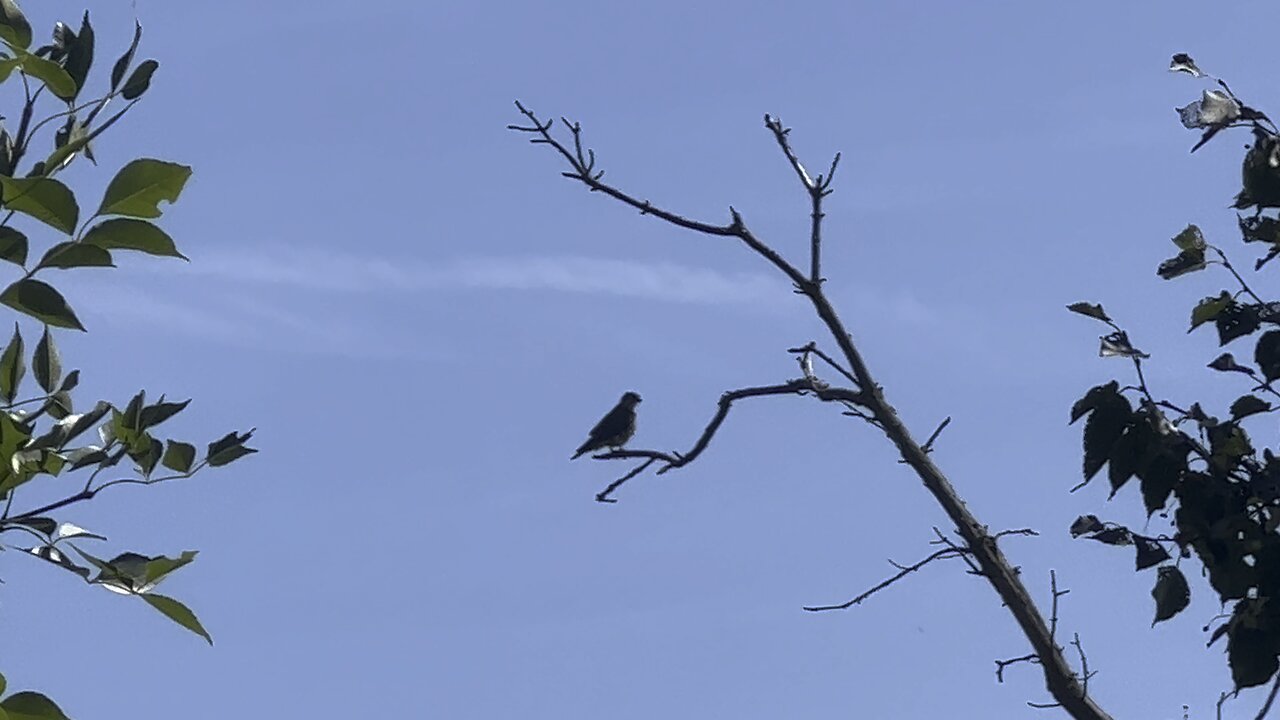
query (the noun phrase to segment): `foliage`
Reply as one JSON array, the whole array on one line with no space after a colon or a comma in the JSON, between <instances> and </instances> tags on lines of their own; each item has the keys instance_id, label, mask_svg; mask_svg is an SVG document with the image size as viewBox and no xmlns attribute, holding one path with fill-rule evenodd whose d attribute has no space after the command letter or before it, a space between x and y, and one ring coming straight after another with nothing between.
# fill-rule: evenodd
<instances>
[{"instance_id":1,"label":"foliage","mask_svg":"<svg viewBox=\"0 0 1280 720\"><path fill-rule=\"evenodd\" d=\"M95 34L87 11L76 28L57 22L50 44L33 49L31 24L13 0L0 0L0 82L20 91L23 100L15 133L0 125L0 258L16 267L19 275L0 291L0 303L44 327L30 350L18 321L0 356L0 532L18 543L0 545L0 550L21 550L109 591L138 597L174 622L213 642L193 612L178 600L153 592L158 583L196 558L193 550L172 556L122 552L104 560L90 546L107 538L57 518L59 511L119 484L149 485L190 477L206 467L222 466L255 451L246 445L253 432L232 432L207 444L201 455L194 444L161 434L161 425L185 409L190 401L172 402L162 395L150 403L142 390L122 405L105 400L88 403L75 395L81 371L65 371L51 327L84 331L86 327L57 286L61 270L115 266L117 253L137 252L185 259L170 236L152 221L162 215L161 203L177 201L190 175L190 167L155 159L138 158L116 171L96 209L85 219L75 192L55 176L81 158L96 165L92 145L146 94L158 65L153 59L133 64L143 30L137 25L131 42L112 67L106 91L90 99L89 81L95 58ZM0 718L65 718L54 702L36 693L20 692L0 700ZM78 491L37 507L23 501L30 487L53 479ZM44 252L34 252L30 240L39 233L50 237ZM37 111L48 106L56 108L40 118Z\"/></svg>"},{"instance_id":2,"label":"foliage","mask_svg":"<svg viewBox=\"0 0 1280 720\"><path fill-rule=\"evenodd\" d=\"M1227 657L1237 689L1264 684L1280 670L1280 466L1276 451L1263 447L1260 455L1248 428L1258 429L1279 411L1280 387L1280 303L1259 296L1219 247L1209 243L1196 225L1189 225L1172 239L1178 253L1160 264L1156 274L1168 280L1215 265L1226 271L1230 288L1200 300L1191 310L1189 332L1212 324L1221 347L1234 344L1235 352L1223 352L1207 366L1242 383L1246 391L1216 416L1197 403L1179 404L1157 397L1142 373L1145 355L1131 346L1126 332L1097 304L1075 303L1067 309L1105 323L1111 331L1102 338L1102 356L1128 357L1134 368L1137 383L1122 387L1118 380L1091 389L1071 408L1072 423L1084 418L1084 485L1106 465L1111 497L1136 477L1147 514L1164 513L1171 503L1173 535L1145 536L1091 515L1078 518L1071 533L1113 545L1135 545L1138 571L1156 566L1154 623L1173 617L1188 606L1190 590L1179 563L1195 554L1222 604L1233 606L1228 618L1208 631L1210 646L1226 637ZM1254 138L1242 162L1241 188L1234 202L1242 240L1265 248L1253 267L1257 273L1280 253L1280 219L1269 212L1280 206L1280 134L1265 114L1244 104L1225 83L1202 72L1188 55L1175 55L1170 68L1210 83L1199 99L1177 110L1185 127L1204 131L1192 153L1227 128L1249 128Z\"/></svg>"}]
</instances>

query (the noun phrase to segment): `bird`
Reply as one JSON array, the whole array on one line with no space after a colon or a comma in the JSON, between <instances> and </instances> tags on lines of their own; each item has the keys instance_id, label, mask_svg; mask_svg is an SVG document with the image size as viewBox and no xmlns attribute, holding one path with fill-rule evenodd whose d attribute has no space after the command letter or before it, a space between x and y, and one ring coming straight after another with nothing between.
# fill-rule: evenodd
<instances>
[{"instance_id":1,"label":"bird","mask_svg":"<svg viewBox=\"0 0 1280 720\"><path fill-rule=\"evenodd\" d=\"M636 392L625 392L615 407L611 410L590 430L588 439L577 449L571 460L592 451L604 448L618 449L632 437L636 428L636 405L641 402L641 398Z\"/></svg>"}]
</instances>

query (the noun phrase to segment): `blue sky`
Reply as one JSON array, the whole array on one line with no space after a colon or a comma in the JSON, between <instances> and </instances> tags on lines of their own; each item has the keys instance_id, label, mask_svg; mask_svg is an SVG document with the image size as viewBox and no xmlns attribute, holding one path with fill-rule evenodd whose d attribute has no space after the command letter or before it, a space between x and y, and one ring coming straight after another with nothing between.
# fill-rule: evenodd
<instances>
[{"instance_id":1,"label":"blue sky","mask_svg":"<svg viewBox=\"0 0 1280 720\"><path fill-rule=\"evenodd\" d=\"M256 425L260 454L184 484L104 495L61 518L108 535L110 550L202 554L165 587L194 607L217 641L212 649L137 602L100 592L15 552L3 555L0 624L9 686L45 690L77 718L367 717L510 718L1044 717L1024 704L1046 699L1037 668L1013 667L997 686L993 662L1028 650L990 589L954 565L933 567L852 611L812 616L801 605L843 601L921 556L943 516L880 435L811 400L768 398L739 407L693 467L628 484L611 507L591 500L623 467L567 457L624 389L642 393L637 447L687 448L726 389L784 381L796 373L785 348L822 338L800 299L742 246L665 227L562 180L555 156L507 131L517 97L543 116L579 119L611 182L682 213L720 222L733 203L759 235L799 262L807 238L807 201L760 119L769 111L792 127L795 150L817 170L837 149L845 154L825 226L828 290L893 402L920 437L951 415L935 455L978 516L994 528L1034 527L1044 534L1006 547L1046 603L1050 567L1063 585L1062 628L1080 632L1096 675L1089 688L1115 717L1205 718L1230 679L1219 646L1206 651L1200 630L1218 611L1205 582L1192 576L1193 606L1152 630L1154 573L1133 574L1130 554L1067 537L1066 528L1083 511L1143 526L1136 489L1105 506L1102 486L1068 495L1079 476L1080 428L1065 426L1072 400L1127 368L1096 358L1097 326L1062 309L1073 300L1101 301L1151 354L1150 383L1173 399L1230 400L1244 389L1198 368L1217 354L1211 334L1184 335L1191 305L1225 286L1212 272L1165 284L1153 272L1188 221L1245 260L1228 206L1245 136L1222 139L1194 155L1172 109L1198 97L1200 84L1165 72L1170 54L1185 50L1255 105L1278 112L1268 67L1270 5L918 3L404 3L160 3L93 7L102 68L125 46L135 10L146 29L141 55L162 61L149 96L98 148L99 169L78 162L66 177L91 198L127 159L145 154L195 166L184 197L163 220L192 264L128 257L115 272L79 271L62 282L91 332L60 336L66 364L84 369L84 392L124 401L140 388L195 399L173 428L199 438ZM30 8L40 26L79 16L79 3ZM1253 716L1256 692L1228 706L1228 716Z\"/></svg>"}]
</instances>

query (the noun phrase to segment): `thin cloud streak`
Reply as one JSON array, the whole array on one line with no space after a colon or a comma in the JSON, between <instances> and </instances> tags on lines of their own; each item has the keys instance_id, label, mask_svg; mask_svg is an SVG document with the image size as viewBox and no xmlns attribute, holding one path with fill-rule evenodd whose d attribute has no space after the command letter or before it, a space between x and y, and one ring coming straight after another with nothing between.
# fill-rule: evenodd
<instances>
[{"instance_id":1,"label":"thin cloud streak","mask_svg":"<svg viewBox=\"0 0 1280 720\"><path fill-rule=\"evenodd\" d=\"M542 290L605 295L683 303L727 304L754 304L786 297L786 285L762 273L730 273L669 263L652 263L573 256L471 257L434 262L394 260L328 252L274 250L239 253L222 252L193 258L192 264L181 269L184 273L244 283L280 286L317 291L369 293L463 290Z\"/></svg>"}]
</instances>

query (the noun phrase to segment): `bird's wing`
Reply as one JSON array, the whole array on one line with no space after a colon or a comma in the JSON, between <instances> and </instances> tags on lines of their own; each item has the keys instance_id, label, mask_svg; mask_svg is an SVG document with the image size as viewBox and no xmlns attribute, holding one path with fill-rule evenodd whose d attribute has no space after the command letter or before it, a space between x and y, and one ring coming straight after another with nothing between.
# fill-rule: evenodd
<instances>
[{"instance_id":1,"label":"bird's wing","mask_svg":"<svg viewBox=\"0 0 1280 720\"><path fill-rule=\"evenodd\" d=\"M620 405L613 409L607 414L590 430L589 435L592 439L607 437L611 437L616 434L626 422L626 409Z\"/></svg>"}]
</instances>

